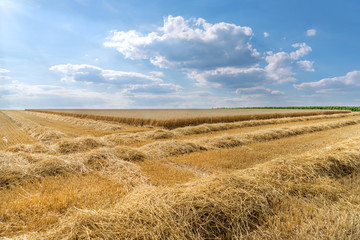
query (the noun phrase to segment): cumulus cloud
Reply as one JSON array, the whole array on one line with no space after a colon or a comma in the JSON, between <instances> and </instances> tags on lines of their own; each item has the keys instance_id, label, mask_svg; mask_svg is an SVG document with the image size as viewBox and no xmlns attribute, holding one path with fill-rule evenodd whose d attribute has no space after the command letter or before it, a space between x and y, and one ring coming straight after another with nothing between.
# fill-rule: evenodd
<instances>
[{"instance_id":1,"label":"cumulus cloud","mask_svg":"<svg viewBox=\"0 0 360 240\"><path fill-rule=\"evenodd\" d=\"M185 69L200 69L204 70L222 67L247 67L256 64L259 60L259 53L253 48L249 42L253 35L251 27L244 27L233 24L221 22L215 24L211 24L200 18L196 19L194 18L186 20L182 16L173 17L171 15L164 19L164 24L156 31L144 35L133 30L127 32L119 31L112 31L108 41L104 42L104 46L116 48L120 52L127 58L132 59L149 59L152 64L162 68Z\"/></svg>"},{"instance_id":2,"label":"cumulus cloud","mask_svg":"<svg viewBox=\"0 0 360 240\"><path fill-rule=\"evenodd\" d=\"M280 84L286 82L296 81L295 75L297 70L314 71L313 62L301 59L313 50L305 43L296 43L291 46L296 49L290 52L269 52L261 54L252 46L251 41L253 34L252 28L221 22L212 24L201 18L184 19L180 16L174 17L170 15L164 19L164 24L155 31L145 34L132 30L126 32L120 31L113 31L103 46L115 48L128 59L148 59L152 64L161 68L168 68L181 71L190 79L194 80L201 86L230 88L234 91L239 88L248 88L270 84ZM159 78L163 76L152 73L151 76ZM264 37L268 37L270 33L264 32Z\"/></svg>"},{"instance_id":3,"label":"cumulus cloud","mask_svg":"<svg viewBox=\"0 0 360 240\"><path fill-rule=\"evenodd\" d=\"M311 47L304 43L296 43L291 46L298 49L294 51L289 53L283 52L274 53L270 52L268 54L265 58L265 60L268 64L265 68L267 75L267 77L278 83L282 83L296 80L295 76L295 72L293 71L294 67L297 67L295 61L312 51Z\"/></svg>"},{"instance_id":4,"label":"cumulus cloud","mask_svg":"<svg viewBox=\"0 0 360 240\"><path fill-rule=\"evenodd\" d=\"M297 48L299 48L295 51L290 53L290 57L292 60L296 60L306 55L312 51L312 48L305 43L296 43L292 45L292 47Z\"/></svg>"},{"instance_id":5,"label":"cumulus cloud","mask_svg":"<svg viewBox=\"0 0 360 240\"><path fill-rule=\"evenodd\" d=\"M102 83L106 82L111 83L123 85L130 84L144 83L155 82L162 82L162 80L156 76L152 74L148 75L143 74L134 72L129 72L109 70L105 70L99 67L91 65L83 64L78 65L68 64L64 64L62 65L57 65L50 67L50 71L56 71L61 73L65 76L60 81L69 82L79 82L98 83Z\"/></svg>"},{"instance_id":6,"label":"cumulus cloud","mask_svg":"<svg viewBox=\"0 0 360 240\"><path fill-rule=\"evenodd\" d=\"M307 36L315 36L316 34L316 29L308 29L306 32Z\"/></svg>"},{"instance_id":7,"label":"cumulus cloud","mask_svg":"<svg viewBox=\"0 0 360 240\"><path fill-rule=\"evenodd\" d=\"M348 91L356 90L357 92L360 88L360 71L352 71L343 76L331 78L325 78L315 82L309 82L298 84L294 84L294 87L299 90L308 91L314 91L319 93L336 92L340 92L345 90Z\"/></svg>"},{"instance_id":8,"label":"cumulus cloud","mask_svg":"<svg viewBox=\"0 0 360 240\"><path fill-rule=\"evenodd\" d=\"M150 92L157 89L157 93L162 92L158 89L162 89L162 91L176 91L182 88L177 85L164 83L161 77L164 75L160 72L152 72L148 74L145 74L133 72L116 71L112 70L106 70L99 67L85 64L76 65L70 64L65 64L61 65L56 65L51 67L50 70L58 72L65 76L61 77L61 81L66 82L82 82L86 83L109 84L115 85L121 88L126 92L134 91L139 89Z\"/></svg>"},{"instance_id":9,"label":"cumulus cloud","mask_svg":"<svg viewBox=\"0 0 360 240\"><path fill-rule=\"evenodd\" d=\"M304 43L296 43L291 46L298 49L290 53L284 52L277 52L279 53L268 52L264 59L267 65L262 68L257 66L245 68L232 67L218 68L211 70L202 71L196 70L187 73L187 77L195 80L202 86L208 85L214 87L240 88L244 88L268 84L280 83L296 81L294 69L302 69L308 71L313 71L312 62L306 61L296 61L300 58L311 52L311 47L310 47Z\"/></svg>"},{"instance_id":10,"label":"cumulus cloud","mask_svg":"<svg viewBox=\"0 0 360 240\"><path fill-rule=\"evenodd\" d=\"M280 83L297 80L293 77L295 74L293 71L292 63L292 59L288 53L284 52L279 52L277 53L269 53L269 55L265 57L265 61L267 62L267 66L265 66L265 70L268 78Z\"/></svg>"},{"instance_id":11,"label":"cumulus cloud","mask_svg":"<svg viewBox=\"0 0 360 240\"><path fill-rule=\"evenodd\" d=\"M306 71L310 72L314 72L315 71L313 67L313 63L315 62L312 61L305 60L303 61L297 61L297 64L298 66Z\"/></svg>"}]
</instances>

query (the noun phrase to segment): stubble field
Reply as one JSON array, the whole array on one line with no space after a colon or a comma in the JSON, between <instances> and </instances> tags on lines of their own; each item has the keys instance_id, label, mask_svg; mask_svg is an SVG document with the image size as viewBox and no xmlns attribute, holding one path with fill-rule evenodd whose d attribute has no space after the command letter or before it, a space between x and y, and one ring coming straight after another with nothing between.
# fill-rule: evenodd
<instances>
[{"instance_id":1,"label":"stubble field","mask_svg":"<svg viewBox=\"0 0 360 240\"><path fill-rule=\"evenodd\" d=\"M360 114L347 111L340 112L318 111L297 111L289 112L267 112L236 115L205 115L180 117L156 118L140 122L141 115L112 118L96 117L90 113L57 114L31 111L0 111L0 137L7 137L0 145L0 237L17 239L238 239L360 239ZM159 120L172 121L170 125L159 124ZM127 118L138 119L135 121L118 121Z\"/></svg>"}]
</instances>

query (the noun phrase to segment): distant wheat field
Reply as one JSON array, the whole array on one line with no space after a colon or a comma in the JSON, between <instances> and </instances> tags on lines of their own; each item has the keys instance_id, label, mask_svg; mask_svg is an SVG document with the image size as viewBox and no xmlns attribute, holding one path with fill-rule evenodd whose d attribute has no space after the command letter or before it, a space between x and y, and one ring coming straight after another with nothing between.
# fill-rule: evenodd
<instances>
[{"instance_id":1,"label":"distant wheat field","mask_svg":"<svg viewBox=\"0 0 360 240\"><path fill-rule=\"evenodd\" d=\"M360 114L348 111L290 110L196 109L128 110L55 110L43 109L34 111L0 111L0 239L217 239L360 239Z\"/></svg>"},{"instance_id":2,"label":"distant wheat field","mask_svg":"<svg viewBox=\"0 0 360 240\"><path fill-rule=\"evenodd\" d=\"M71 116L97 120L115 121L116 122L137 125L147 125L170 128L182 127L192 125L197 125L207 123L232 122L239 121L265 119L289 117L320 115L342 113L349 113L349 110L310 110L288 109L43 109L31 110L28 111L33 111L47 113L55 113L59 115Z\"/></svg>"},{"instance_id":3,"label":"distant wheat field","mask_svg":"<svg viewBox=\"0 0 360 240\"><path fill-rule=\"evenodd\" d=\"M319 110L310 110L288 109L42 109L40 110L60 113L81 114L86 114L102 116L133 118L155 119L158 120L181 119L188 118L211 117L219 117L239 115L251 115L274 114L283 114L298 113L319 112Z\"/></svg>"}]
</instances>

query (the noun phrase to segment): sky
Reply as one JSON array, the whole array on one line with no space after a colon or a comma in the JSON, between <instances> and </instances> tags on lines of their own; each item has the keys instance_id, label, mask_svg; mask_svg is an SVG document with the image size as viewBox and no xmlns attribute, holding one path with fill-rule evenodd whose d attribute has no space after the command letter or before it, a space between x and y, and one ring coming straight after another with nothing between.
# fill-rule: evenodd
<instances>
[{"instance_id":1,"label":"sky","mask_svg":"<svg viewBox=\"0 0 360 240\"><path fill-rule=\"evenodd\" d=\"M180 1L164 0L127 0L0 0L0 109L55 108L202 108L272 106L360 106L360 14L360 1L320 0L315 1L281 0L184 0Z\"/></svg>"}]
</instances>

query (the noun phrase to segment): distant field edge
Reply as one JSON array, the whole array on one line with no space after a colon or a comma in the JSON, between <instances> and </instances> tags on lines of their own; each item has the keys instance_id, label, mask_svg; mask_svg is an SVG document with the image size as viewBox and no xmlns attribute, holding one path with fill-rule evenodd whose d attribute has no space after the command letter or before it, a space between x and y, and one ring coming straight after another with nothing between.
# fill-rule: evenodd
<instances>
[{"instance_id":1,"label":"distant field edge","mask_svg":"<svg viewBox=\"0 0 360 240\"><path fill-rule=\"evenodd\" d=\"M303 112L275 113L257 114L230 115L228 116L195 117L189 118L175 118L163 120L158 119L144 118L138 118L124 117L104 115L98 115L82 113L72 113L60 112L59 110L53 111L49 110L33 109L25 109L25 111L29 111L36 112L53 114L82 118L86 119L101 120L114 122L140 126L144 126L148 125L158 127L163 127L168 129L172 129L180 127L193 126L208 123L233 122L242 121L257 120L261 120L277 118L292 117L310 116L319 115L327 115L345 113L351 113L351 110L331 110L327 111L323 110L319 111Z\"/></svg>"},{"instance_id":2,"label":"distant field edge","mask_svg":"<svg viewBox=\"0 0 360 240\"><path fill-rule=\"evenodd\" d=\"M313 110L345 110L356 111L360 111L360 106L296 106L298 107L292 106L294 107L291 106L287 107L247 107L229 108L220 108L223 109L294 109Z\"/></svg>"}]
</instances>

